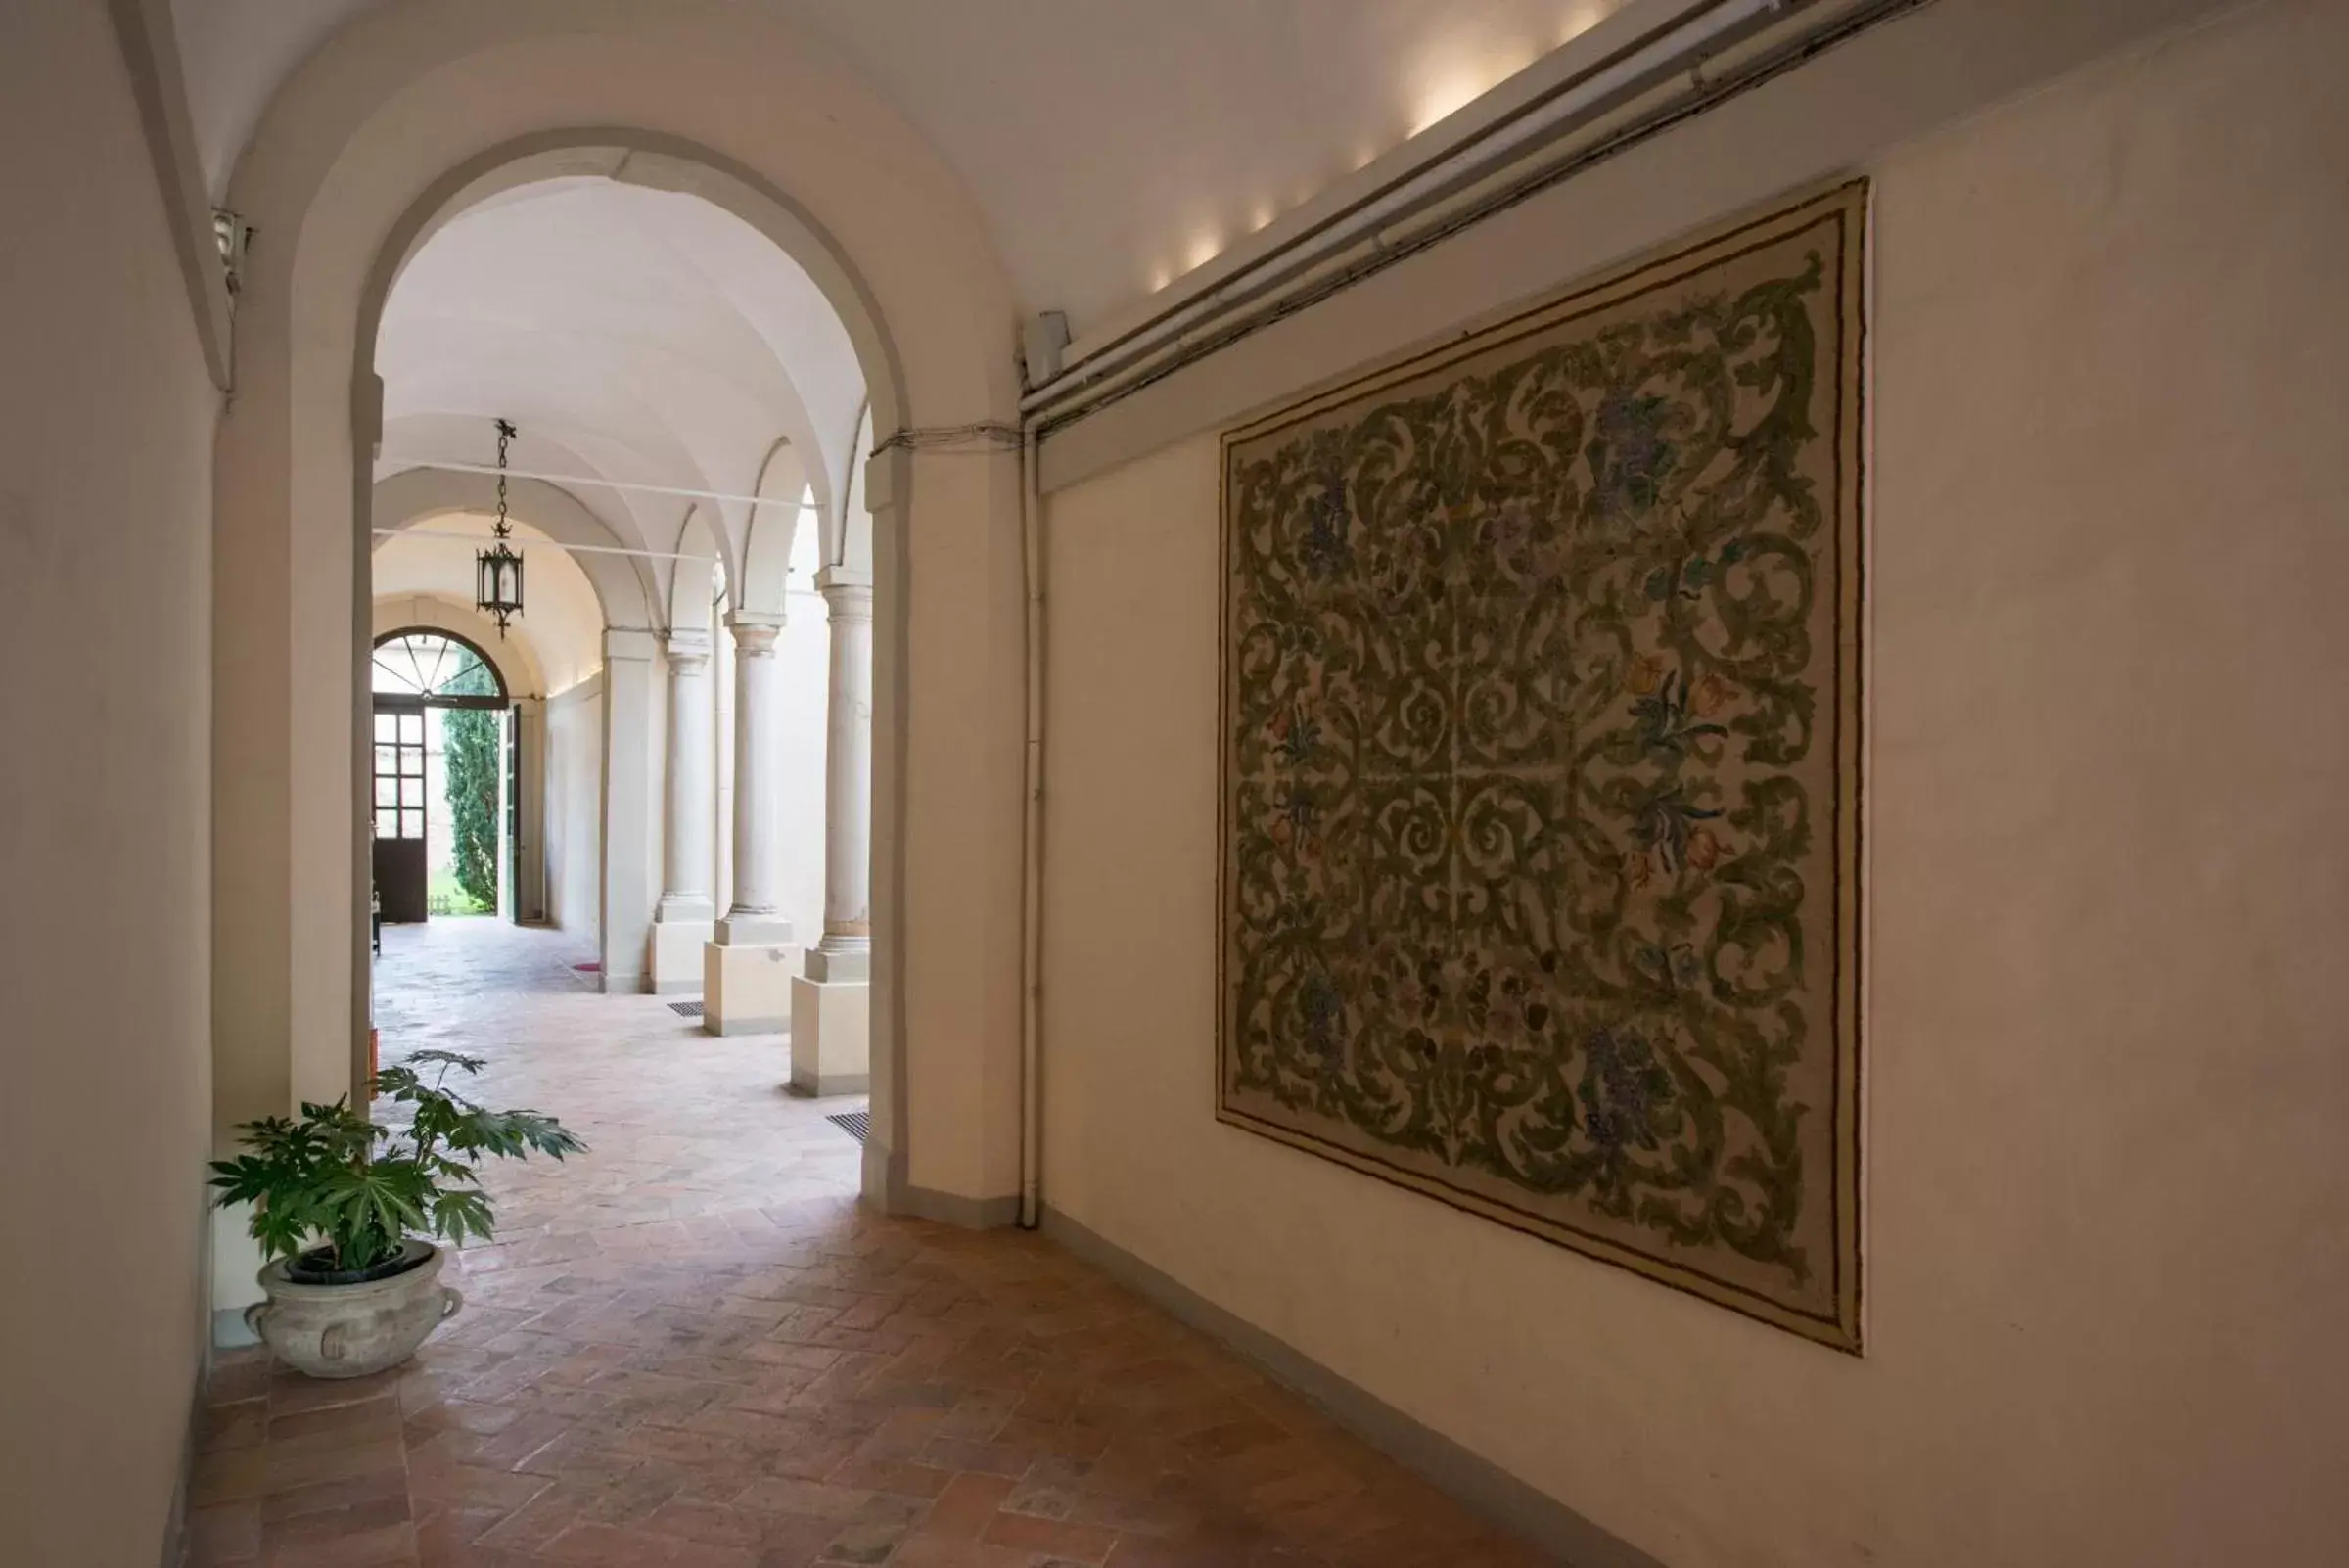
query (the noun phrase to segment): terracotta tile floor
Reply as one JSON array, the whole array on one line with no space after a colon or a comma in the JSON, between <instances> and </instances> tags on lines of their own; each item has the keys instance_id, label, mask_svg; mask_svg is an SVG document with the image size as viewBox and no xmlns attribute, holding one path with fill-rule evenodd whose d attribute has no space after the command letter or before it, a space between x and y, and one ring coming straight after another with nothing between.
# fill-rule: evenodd
<instances>
[{"instance_id":1,"label":"terracotta tile floor","mask_svg":"<svg viewBox=\"0 0 2349 1568\"><path fill-rule=\"evenodd\" d=\"M223 1354L209 1391L191 1495L192 1564L435 1568L598 1564L650 1568L795 1568L815 1563L951 1568L1520 1566L1543 1559L1484 1530L1448 1500L1213 1346L1041 1239L874 1218L852 1202L857 1147L811 1103L779 1093L784 1050L776 1038L709 1038L653 997L601 997L569 967L582 956L564 936L449 920L388 933L377 1006L390 1061L422 1044L462 1045L495 1061L479 1082L486 1098L555 1111L591 1142L584 1158L498 1174L502 1236L450 1261L468 1306L408 1366L367 1381L315 1383L274 1369L257 1351Z\"/></svg>"}]
</instances>

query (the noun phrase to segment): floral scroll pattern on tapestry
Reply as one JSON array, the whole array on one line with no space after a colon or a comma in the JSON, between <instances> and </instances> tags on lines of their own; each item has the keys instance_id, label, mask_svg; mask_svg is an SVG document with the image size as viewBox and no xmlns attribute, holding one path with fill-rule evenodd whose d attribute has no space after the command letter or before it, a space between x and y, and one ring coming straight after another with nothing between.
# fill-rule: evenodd
<instances>
[{"instance_id":1,"label":"floral scroll pattern on tapestry","mask_svg":"<svg viewBox=\"0 0 2349 1568\"><path fill-rule=\"evenodd\" d=\"M1858 1349L1857 817L1862 186L1781 210L1226 438L1220 1116L1843 1349Z\"/></svg>"}]
</instances>

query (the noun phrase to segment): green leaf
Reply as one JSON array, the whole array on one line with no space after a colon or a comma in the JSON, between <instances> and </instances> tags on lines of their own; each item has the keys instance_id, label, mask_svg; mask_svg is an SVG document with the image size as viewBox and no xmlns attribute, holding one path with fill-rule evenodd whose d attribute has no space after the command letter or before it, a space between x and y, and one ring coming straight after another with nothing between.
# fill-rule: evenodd
<instances>
[{"instance_id":1,"label":"green leaf","mask_svg":"<svg viewBox=\"0 0 2349 1568\"><path fill-rule=\"evenodd\" d=\"M378 1100L411 1108L406 1128L384 1127L342 1100L303 1103L299 1118L265 1117L239 1127L247 1152L211 1164L209 1181L216 1205L251 1204L250 1233L270 1258L292 1258L323 1241L340 1268L364 1268L394 1255L407 1234L438 1234L457 1245L493 1234L492 1202L480 1188L476 1167L484 1158L524 1158L533 1151L560 1159L586 1146L552 1117L531 1111L489 1111L424 1079L416 1064L477 1073L486 1060L451 1051L424 1050L375 1076Z\"/></svg>"}]
</instances>

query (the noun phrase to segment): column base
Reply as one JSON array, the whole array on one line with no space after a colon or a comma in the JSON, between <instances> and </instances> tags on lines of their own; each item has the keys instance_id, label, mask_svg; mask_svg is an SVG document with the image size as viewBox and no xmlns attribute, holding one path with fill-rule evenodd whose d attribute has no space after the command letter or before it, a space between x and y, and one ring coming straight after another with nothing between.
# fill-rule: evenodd
<instances>
[{"instance_id":1,"label":"column base","mask_svg":"<svg viewBox=\"0 0 2349 1568\"><path fill-rule=\"evenodd\" d=\"M789 945L750 945L713 941L703 947L704 1031L713 1035L780 1034L788 1030L791 1020L791 983L802 951Z\"/></svg>"},{"instance_id":2,"label":"column base","mask_svg":"<svg viewBox=\"0 0 2349 1568\"><path fill-rule=\"evenodd\" d=\"M776 915L759 915L733 912L715 922L712 940L720 946L752 946L792 945L793 929L789 919Z\"/></svg>"},{"instance_id":3,"label":"column base","mask_svg":"<svg viewBox=\"0 0 2349 1568\"><path fill-rule=\"evenodd\" d=\"M705 983L703 950L713 938L714 922L705 919L697 923L680 920L655 922L650 933L651 991L657 994L687 994L702 991Z\"/></svg>"},{"instance_id":4,"label":"column base","mask_svg":"<svg viewBox=\"0 0 2349 1568\"><path fill-rule=\"evenodd\" d=\"M870 947L840 949L820 945L806 949L805 967L806 978L820 983L864 983L870 979Z\"/></svg>"},{"instance_id":5,"label":"column base","mask_svg":"<svg viewBox=\"0 0 2349 1568\"><path fill-rule=\"evenodd\" d=\"M791 1086L797 1091L818 1097L866 1093L869 1089L870 985L859 982L820 982L800 975L791 982Z\"/></svg>"}]
</instances>

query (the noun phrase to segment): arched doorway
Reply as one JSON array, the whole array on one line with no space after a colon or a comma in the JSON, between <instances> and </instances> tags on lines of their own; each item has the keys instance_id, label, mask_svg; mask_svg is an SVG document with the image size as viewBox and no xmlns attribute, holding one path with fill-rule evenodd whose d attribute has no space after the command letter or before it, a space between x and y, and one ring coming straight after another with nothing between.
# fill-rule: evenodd
<instances>
[{"instance_id":1,"label":"arched doorway","mask_svg":"<svg viewBox=\"0 0 2349 1568\"><path fill-rule=\"evenodd\" d=\"M372 699L369 806L374 914L378 923L419 923L433 915L509 913L518 801L519 750L510 692L492 658L469 639L445 628L415 626L392 630L373 639L370 677Z\"/></svg>"},{"instance_id":2,"label":"arched doorway","mask_svg":"<svg viewBox=\"0 0 2349 1568\"><path fill-rule=\"evenodd\" d=\"M277 1111L285 1095L345 1092L364 1064L366 1006L362 849L346 803L363 798L366 721L351 701L366 685L335 664L369 597L363 560L384 399L373 346L391 289L435 226L517 185L581 171L704 198L746 222L804 267L845 326L871 400L869 439L848 419L811 434L843 454L816 500L845 494L852 445L858 509L871 520L870 996L874 1133L864 1148L867 1194L954 1216L995 1216L1017 1186L1020 992L1016 951L999 938L1019 921L1024 791L1014 716L1022 710L1019 455L1003 436L1018 420L1014 300L989 236L947 165L819 46L758 9L619 5L583 29L563 10L434 4L378 11L319 48L272 102L231 185L230 205L276 243L255 250L236 317L238 394L217 460L219 623L237 629L215 663L219 719L263 764L215 797L220 857L253 872L221 899L214 947L222 1116ZM760 611L744 530L714 541L750 614ZM659 625L614 639L631 682L657 669ZM711 490L774 487L745 472ZM349 1019L351 1049L337 1060L338 1014ZM618 877L649 884L631 856Z\"/></svg>"}]
</instances>

